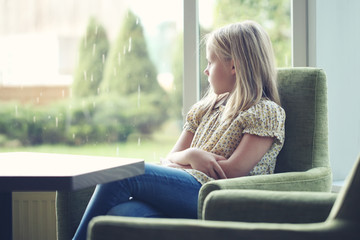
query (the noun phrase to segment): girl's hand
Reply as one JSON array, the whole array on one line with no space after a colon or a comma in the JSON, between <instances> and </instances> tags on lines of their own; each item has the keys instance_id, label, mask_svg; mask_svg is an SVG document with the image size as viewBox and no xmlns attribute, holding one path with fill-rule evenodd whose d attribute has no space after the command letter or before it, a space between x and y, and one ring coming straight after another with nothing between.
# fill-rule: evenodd
<instances>
[{"instance_id":1,"label":"girl's hand","mask_svg":"<svg viewBox=\"0 0 360 240\"><path fill-rule=\"evenodd\" d=\"M179 152L175 152L169 155L166 160L173 164L167 165L172 167L179 166L182 168L189 168L197 170L202 172L215 179L223 179L227 178L223 170L219 165L218 161L226 160L226 158L200 149L194 148L189 148Z\"/></svg>"},{"instance_id":2,"label":"girl's hand","mask_svg":"<svg viewBox=\"0 0 360 240\"><path fill-rule=\"evenodd\" d=\"M168 155L162 162L162 165L170 167L191 169L195 169L200 171L215 179L223 179L227 178L222 168L217 161L227 160L224 157L198 149L194 148L190 148L192 141L194 137L194 133L184 130L178 140L174 147Z\"/></svg>"},{"instance_id":3,"label":"girl's hand","mask_svg":"<svg viewBox=\"0 0 360 240\"><path fill-rule=\"evenodd\" d=\"M160 158L160 164L163 166L175 168L187 169L191 169L191 166L189 165L182 165L175 163L174 163L170 161L166 158Z\"/></svg>"},{"instance_id":4,"label":"girl's hand","mask_svg":"<svg viewBox=\"0 0 360 240\"><path fill-rule=\"evenodd\" d=\"M225 179L227 178L223 170L219 164L218 161L222 161L227 159L226 158L222 156L202 150L194 148L190 149L188 149L187 157L188 157L187 161L189 161L189 164L192 168L202 172L211 177L215 179Z\"/></svg>"}]
</instances>

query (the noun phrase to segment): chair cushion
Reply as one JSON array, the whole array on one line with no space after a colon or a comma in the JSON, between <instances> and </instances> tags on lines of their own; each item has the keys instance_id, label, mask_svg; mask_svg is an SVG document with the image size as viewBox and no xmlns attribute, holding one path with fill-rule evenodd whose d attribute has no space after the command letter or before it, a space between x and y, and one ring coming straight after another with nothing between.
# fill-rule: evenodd
<instances>
[{"instance_id":1,"label":"chair cushion","mask_svg":"<svg viewBox=\"0 0 360 240\"><path fill-rule=\"evenodd\" d=\"M278 84L282 105L286 113L285 136L285 143L278 157L275 172L301 171L305 171L314 167L329 167L328 148L328 132L327 109L327 88L325 72L321 69L313 68L280 68L278 71Z\"/></svg>"}]
</instances>

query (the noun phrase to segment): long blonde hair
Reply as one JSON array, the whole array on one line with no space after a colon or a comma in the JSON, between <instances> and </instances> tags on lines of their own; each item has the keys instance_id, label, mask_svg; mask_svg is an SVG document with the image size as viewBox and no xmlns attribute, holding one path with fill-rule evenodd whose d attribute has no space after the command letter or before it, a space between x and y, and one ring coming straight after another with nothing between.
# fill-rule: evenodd
<instances>
[{"instance_id":1,"label":"long blonde hair","mask_svg":"<svg viewBox=\"0 0 360 240\"><path fill-rule=\"evenodd\" d=\"M233 89L229 94L222 118L224 120L231 119L237 112L246 110L260 101L261 98L266 98L275 102L280 105L280 99L277 87L277 74L275 64L275 59L270 38L264 29L257 23L253 21L245 21L243 22L231 24L216 30L205 36L204 41L207 48L212 48L217 56L225 61L233 59L236 76L236 81ZM203 114L209 111L215 106L215 104L225 97L217 96L210 87L208 92L201 102Z\"/></svg>"}]
</instances>

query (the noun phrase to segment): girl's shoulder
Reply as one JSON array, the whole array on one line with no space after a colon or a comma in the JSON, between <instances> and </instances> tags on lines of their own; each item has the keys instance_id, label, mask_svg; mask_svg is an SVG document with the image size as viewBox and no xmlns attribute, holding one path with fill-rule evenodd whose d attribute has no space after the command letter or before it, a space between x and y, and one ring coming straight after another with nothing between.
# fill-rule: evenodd
<instances>
[{"instance_id":1,"label":"girl's shoulder","mask_svg":"<svg viewBox=\"0 0 360 240\"><path fill-rule=\"evenodd\" d=\"M275 122L273 121L280 122L284 122L286 117L286 115L284 109L279 105L273 101L266 99L261 99L260 101L248 109L243 111L239 111L238 115L236 119L239 121L244 122Z\"/></svg>"},{"instance_id":2,"label":"girl's shoulder","mask_svg":"<svg viewBox=\"0 0 360 240\"><path fill-rule=\"evenodd\" d=\"M283 108L275 102L268 99L262 98L259 102L243 112L244 113L258 114L262 115L265 113L274 113L282 115L285 115L285 112Z\"/></svg>"},{"instance_id":3,"label":"girl's shoulder","mask_svg":"<svg viewBox=\"0 0 360 240\"><path fill-rule=\"evenodd\" d=\"M204 114L203 107L204 107L202 102L198 102L191 107L186 116L186 121L184 127L184 129L194 133L199 125L200 125L202 118Z\"/></svg>"},{"instance_id":4,"label":"girl's shoulder","mask_svg":"<svg viewBox=\"0 0 360 240\"><path fill-rule=\"evenodd\" d=\"M235 122L244 129L243 132L257 135L262 136L267 136L276 137L280 143L284 143L285 125L285 119L286 117L284 109L276 103L270 100L262 99L256 104L246 110L241 112L238 116Z\"/></svg>"}]
</instances>

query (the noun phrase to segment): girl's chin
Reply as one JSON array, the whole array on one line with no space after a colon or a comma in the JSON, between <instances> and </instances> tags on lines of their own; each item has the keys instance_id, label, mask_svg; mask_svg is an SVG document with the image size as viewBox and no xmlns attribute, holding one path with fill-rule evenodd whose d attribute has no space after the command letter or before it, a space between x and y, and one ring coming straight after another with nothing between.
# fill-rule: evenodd
<instances>
[{"instance_id":1,"label":"girl's chin","mask_svg":"<svg viewBox=\"0 0 360 240\"><path fill-rule=\"evenodd\" d=\"M214 93L219 96L220 95L226 94L230 92L226 91L215 91L214 89Z\"/></svg>"}]
</instances>

